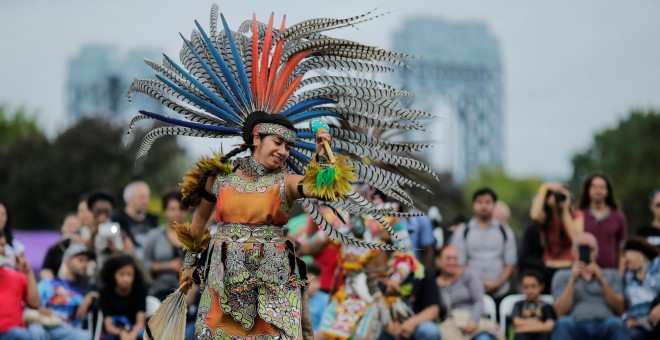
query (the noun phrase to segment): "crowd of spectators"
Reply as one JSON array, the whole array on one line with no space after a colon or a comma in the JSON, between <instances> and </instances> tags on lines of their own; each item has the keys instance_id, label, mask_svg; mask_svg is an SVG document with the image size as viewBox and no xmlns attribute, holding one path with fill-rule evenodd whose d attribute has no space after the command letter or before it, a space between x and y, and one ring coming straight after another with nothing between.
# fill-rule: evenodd
<instances>
[{"instance_id":1,"label":"crowd of spectators","mask_svg":"<svg viewBox=\"0 0 660 340\"><path fill-rule=\"evenodd\" d=\"M412 253L423 267L424 275L407 271L404 277L394 280L381 274L393 272L392 258L379 260L382 266L376 288L385 296L396 295L411 310L406 319L386 322L377 339L503 339L509 336L519 339L660 339L660 210L660 190L653 191L649 199L652 223L636 229L637 236L630 237L626 219L615 198L612 183L604 174L595 174L586 180L577 200L566 186L555 182L544 183L531 200L528 225L519 241L508 224L509 208L492 189L483 188L472 193L472 218L460 218L443 228L440 224L440 215L398 218L391 223L406 234ZM184 254L173 225L186 219L187 212L181 204L181 194L176 190L162 194L162 225L156 216L147 212L151 193L146 183L138 181L126 186L123 196L124 206L118 206L113 196L103 191L92 192L80 200L76 212L66 214L60 227L61 237L55 244L49 245L40 271L36 275L23 256L26 247L13 235L6 206L0 203L0 287L0 339L89 339L97 322L101 324L102 339L140 339L146 322L146 298L151 295L161 301L177 288ZM310 220L302 234L293 238L299 256L310 256L308 291L312 324L317 332L326 307L342 281L341 248ZM334 226L365 224L361 216L346 216L345 221L328 208L323 213ZM518 296L517 302L500 317L500 305L511 296ZM188 300L192 311L200 296L194 288ZM193 338L194 313L192 312L186 338ZM488 311L485 304L491 298L496 309ZM504 328L494 320L507 320Z\"/></svg>"}]
</instances>

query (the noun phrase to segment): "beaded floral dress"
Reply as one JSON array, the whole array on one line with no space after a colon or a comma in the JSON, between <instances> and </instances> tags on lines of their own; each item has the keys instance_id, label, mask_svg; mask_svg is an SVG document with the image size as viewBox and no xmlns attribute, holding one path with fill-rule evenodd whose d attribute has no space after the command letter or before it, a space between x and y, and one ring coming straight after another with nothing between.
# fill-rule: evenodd
<instances>
[{"instance_id":1,"label":"beaded floral dress","mask_svg":"<svg viewBox=\"0 0 660 340\"><path fill-rule=\"evenodd\" d=\"M292 244L283 238L282 229L290 217L285 188L286 173L279 171L259 176L253 181L245 180L234 172L217 176L214 185L214 193L218 199L216 205L216 218L219 223L218 230L211 241L207 261L207 279L202 294L196 326L197 339L303 339L303 323L303 312L309 313L303 306L302 292L307 282L305 265L295 257Z\"/></svg>"}]
</instances>

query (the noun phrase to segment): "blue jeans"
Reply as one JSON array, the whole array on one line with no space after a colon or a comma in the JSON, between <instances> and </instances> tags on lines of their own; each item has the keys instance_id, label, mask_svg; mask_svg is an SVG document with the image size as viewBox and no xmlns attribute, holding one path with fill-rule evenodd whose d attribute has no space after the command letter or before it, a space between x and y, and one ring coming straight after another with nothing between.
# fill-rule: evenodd
<instances>
[{"instance_id":1,"label":"blue jeans","mask_svg":"<svg viewBox=\"0 0 660 340\"><path fill-rule=\"evenodd\" d=\"M88 340L92 337L89 332L85 330L73 327L67 324L63 324L53 327L46 327L39 325L30 325L29 330L31 335L33 339L55 339Z\"/></svg>"},{"instance_id":2,"label":"blue jeans","mask_svg":"<svg viewBox=\"0 0 660 340\"><path fill-rule=\"evenodd\" d=\"M31 340L32 338L30 334L27 329L22 328L18 327L14 327L5 332L0 332L0 340Z\"/></svg>"},{"instance_id":3,"label":"blue jeans","mask_svg":"<svg viewBox=\"0 0 660 340\"><path fill-rule=\"evenodd\" d=\"M577 321L570 317L562 317L557 320L552 333L552 339L562 340L569 339L609 339L613 340L630 339L630 334L622 319L615 317L611 317L604 320L593 320Z\"/></svg>"},{"instance_id":4,"label":"blue jeans","mask_svg":"<svg viewBox=\"0 0 660 340\"><path fill-rule=\"evenodd\" d=\"M419 324L415 330L412 337L409 339L414 340L440 340L440 333L438 325L431 321L426 321ZM392 340L395 338L384 330L383 330L380 335L378 339L381 340Z\"/></svg>"}]
</instances>

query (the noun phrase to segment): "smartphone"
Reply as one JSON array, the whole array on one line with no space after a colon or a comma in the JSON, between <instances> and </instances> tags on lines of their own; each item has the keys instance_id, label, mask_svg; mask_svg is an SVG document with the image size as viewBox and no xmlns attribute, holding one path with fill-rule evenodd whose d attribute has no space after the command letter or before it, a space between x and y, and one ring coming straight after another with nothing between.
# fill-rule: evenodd
<instances>
[{"instance_id":1,"label":"smartphone","mask_svg":"<svg viewBox=\"0 0 660 340\"><path fill-rule=\"evenodd\" d=\"M585 263L585 264L589 264L591 261L591 246L584 244L583 245L579 245L578 249L579 255L579 260Z\"/></svg>"},{"instance_id":2,"label":"smartphone","mask_svg":"<svg viewBox=\"0 0 660 340\"><path fill-rule=\"evenodd\" d=\"M99 228L98 235L105 238L112 238L120 234L121 229L119 224L115 222L105 222L107 223L103 223L99 224Z\"/></svg>"}]
</instances>

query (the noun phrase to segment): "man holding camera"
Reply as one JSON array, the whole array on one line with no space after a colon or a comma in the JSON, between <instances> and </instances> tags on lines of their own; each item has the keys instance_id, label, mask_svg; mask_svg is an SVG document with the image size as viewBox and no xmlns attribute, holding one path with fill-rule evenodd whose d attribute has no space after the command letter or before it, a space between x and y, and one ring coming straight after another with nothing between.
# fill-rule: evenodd
<instances>
[{"instance_id":1,"label":"man holding camera","mask_svg":"<svg viewBox=\"0 0 660 340\"><path fill-rule=\"evenodd\" d=\"M571 269L559 270L555 275L552 282L552 293L555 300L555 309L559 317L552 332L552 339L611 339L616 340L630 338L628 331L619 315L623 314L625 307L625 303L623 295L622 279L615 269L601 269L596 262L598 255L598 243L595 237L589 233L582 233L574 238L573 249L574 262Z\"/></svg>"}]
</instances>

